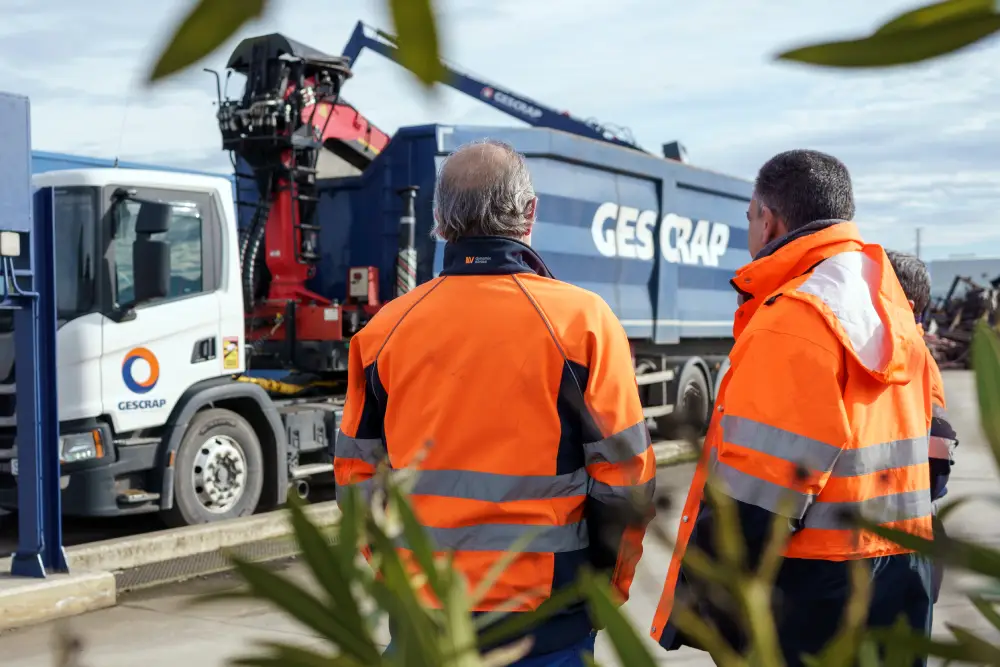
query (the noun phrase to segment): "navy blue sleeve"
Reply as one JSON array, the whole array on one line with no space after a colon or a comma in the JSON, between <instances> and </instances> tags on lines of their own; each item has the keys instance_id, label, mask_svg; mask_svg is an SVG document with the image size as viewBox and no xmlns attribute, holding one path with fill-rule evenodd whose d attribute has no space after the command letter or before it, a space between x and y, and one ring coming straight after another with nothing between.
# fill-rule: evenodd
<instances>
[{"instance_id":1,"label":"navy blue sleeve","mask_svg":"<svg viewBox=\"0 0 1000 667\"><path fill-rule=\"evenodd\" d=\"M935 405L930 432L929 468L930 472L930 485L932 500L935 501L945 496L947 492L947 485L954 460L954 451L958 444L957 435L950 422L945 409Z\"/></svg>"}]
</instances>

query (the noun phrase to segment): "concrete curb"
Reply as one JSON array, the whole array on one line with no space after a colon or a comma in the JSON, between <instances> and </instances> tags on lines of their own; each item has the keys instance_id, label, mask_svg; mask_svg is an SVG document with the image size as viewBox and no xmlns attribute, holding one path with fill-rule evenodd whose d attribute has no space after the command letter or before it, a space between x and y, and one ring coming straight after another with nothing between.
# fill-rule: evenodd
<instances>
[{"instance_id":1,"label":"concrete curb","mask_svg":"<svg viewBox=\"0 0 1000 667\"><path fill-rule=\"evenodd\" d=\"M8 575L0 575L0 630L6 630L83 613L115 605L119 588L128 588L129 572L164 566L145 585L163 584L185 578L213 573L227 568L220 558L207 559L193 568L171 569L168 564L218 554L225 550L289 538L292 533L287 510L276 511L217 524L200 525L102 541L66 548L66 554L71 574L52 575L43 580L12 578ZM693 460L696 450L688 441L662 441L653 444L658 467L675 465ZM305 510L312 521L321 527L334 525L341 515L335 501L308 506ZM0 573L10 572L10 557L0 560Z\"/></svg>"},{"instance_id":2,"label":"concrete curb","mask_svg":"<svg viewBox=\"0 0 1000 667\"><path fill-rule=\"evenodd\" d=\"M91 611L114 606L117 600L115 578L111 572L88 572L90 573L53 575L43 580L16 579L6 575L0 577L0 630L6 630L80 614Z\"/></svg>"},{"instance_id":3,"label":"concrete curb","mask_svg":"<svg viewBox=\"0 0 1000 667\"><path fill-rule=\"evenodd\" d=\"M222 550L289 537L292 533L287 510L277 511L216 524L193 526L91 543L67 548L66 553L71 574L51 575L43 580L10 577L6 574L0 575L0 631L53 620L116 605L119 577L122 573L177 560L218 553ZM308 506L305 513L320 527L335 524L340 514L335 501ZM158 584L180 579L220 570L217 565L202 572L186 570L181 577L164 576ZM0 560L0 573L10 572L10 557Z\"/></svg>"}]
</instances>

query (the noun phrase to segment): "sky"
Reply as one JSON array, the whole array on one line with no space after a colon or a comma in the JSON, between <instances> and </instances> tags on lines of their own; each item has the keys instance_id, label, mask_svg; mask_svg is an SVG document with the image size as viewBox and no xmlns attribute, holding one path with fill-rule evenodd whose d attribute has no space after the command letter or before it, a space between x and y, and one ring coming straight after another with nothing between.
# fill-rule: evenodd
<instances>
[{"instance_id":1,"label":"sky","mask_svg":"<svg viewBox=\"0 0 1000 667\"><path fill-rule=\"evenodd\" d=\"M989 40L959 53L921 65L868 72L841 72L774 61L774 54L793 45L864 35L893 15L915 6L914 0L840 0L831 3L794 0L544 0L439 0L436 5L446 58L466 71L550 106L629 128L640 144L655 152L662 143L680 139L692 164L749 179L772 154L792 148L814 148L835 154L848 165L854 181L860 225L868 240L912 253L918 228L922 229L922 258L1000 255L1000 71L996 68L1000 40ZM190 0L159 0L138 5L134 0L0 0L0 89L31 96L34 149L220 171L228 167L214 116L214 82L201 66L221 68L241 38L277 31L320 50L339 54L358 19L392 32L384 0L271 0L266 16L245 28L199 66L151 89L143 87L143 76L190 5ZM404 69L367 51L358 60L343 95L384 131L427 123L509 126L520 122L449 89L429 98Z\"/></svg>"}]
</instances>

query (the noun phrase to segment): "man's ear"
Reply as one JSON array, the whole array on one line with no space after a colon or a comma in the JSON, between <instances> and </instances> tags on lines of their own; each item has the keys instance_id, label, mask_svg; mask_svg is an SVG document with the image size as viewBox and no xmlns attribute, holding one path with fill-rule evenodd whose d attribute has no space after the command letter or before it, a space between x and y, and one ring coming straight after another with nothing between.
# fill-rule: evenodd
<instances>
[{"instance_id":1,"label":"man's ear","mask_svg":"<svg viewBox=\"0 0 1000 667\"><path fill-rule=\"evenodd\" d=\"M529 224L534 222L536 219L538 198L534 197L528 204L525 209L524 214L524 218Z\"/></svg>"},{"instance_id":2,"label":"man's ear","mask_svg":"<svg viewBox=\"0 0 1000 667\"><path fill-rule=\"evenodd\" d=\"M762 226L768 243L783 236L788 232L787 227L782 219L768 206L762 204L761 209L761 217L763 224Z\"/></svg>"},{"instance_id":3,"label":"man's ear","mask_svg":"<svg viewBox=\"0 0 1000 667\"><path fill-rule=\"evenodd\" d=\"M909 298L907 301L911 310L914 310L915 308L915 303L913 300L909 300Z\"/></svg>"}]
</instances>

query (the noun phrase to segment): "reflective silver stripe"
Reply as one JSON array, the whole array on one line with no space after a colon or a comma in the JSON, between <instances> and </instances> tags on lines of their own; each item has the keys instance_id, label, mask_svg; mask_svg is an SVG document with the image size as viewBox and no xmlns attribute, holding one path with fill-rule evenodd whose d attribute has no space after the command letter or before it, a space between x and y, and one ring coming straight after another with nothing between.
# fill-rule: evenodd
<instances>
[{"instance_id":1,"label":"reflective silver stripe","mask_svg":"<svg viewBox=\"0 0 1000 667\"><path fill-rule=\"evenodd\" d=\"M947 410L943 407L935 403L932 406L932 416L935 418L946 420L948 419L948 415Z\"/></svg>"},{"instance_id":2,"label":"reflective silver stripe","mask_svg":"<svg viewBox=\"0 0 1000 667\"><path fill-rule=\"evenodd\" d=\"M833 467L832 476L842 478L859 476L887 470L928 463L928 437L918 437L861 447L854 449L844 449Z\"/></svg>"},{"instance_id":3,"label":"reflective silver stripe","mask_svg":"<svg viewBox=\"0 0 1000 667\"><path fill-rule=\"evenodd\" d=\"M583 444L584 449L586 465L592 465L598 463L621 463L629 460L644 453L650 445L651 439L644 420L636 424L599 441Z\"/></svg>"},{"instance_id":4,"label":"reflective silver stripe","mask_svg":"<svg viewBox=\"0 0 1000 667\"><path fill-rule=\"evenodd\" d=\"M527 535L534 535L528 545L520 549L520 553L556 553L581 550L589 547L589 537L586 520L575 523L556 526L548 526L513 524L480 524L457 528L425 527L437 548L443 550L470 551L510 551L518 540ZM396 540L398 546L406 548L405 540L401 538Z\"/></svg>"},{"instance_id":5,"label":"reflective silver stripe","mask_svg":"<svg viewBox=\"0 0 1000 667\"><path fill-rule=\"evenodd\" d=\"M797 292L813 295L820 300L838 320L859 360L870 370L883 370L886 360L888 332L874 303L874 295L878 295L881 273L879 265L861 251L839 253L823 261L814 268L807 279L797 288Z\"/></svg>"},{"instance_id":6,"label":"reflective silver stripe","mask_svg":"<svg viewBox=\"0 0 1000 667\"><path fill-rule=\"evenodd\" d=\"M375 467L388 456L382 439L361 439L350 437L339 430L335 446L335 458L359 459Z\"/></svg>"},{"instance_id":7,"label":"reflective silver stripe","mask_svg":"<svg viewBox=\"0 0 1000 667\"><path fill-rule=\"evenodd\" d=\"M954 451L957 446L957 441L953 439L936 436L929 437L929 454L930 458L949 460L953 460Z\"/></svg>"},{"instance_id":8,"label":"reflective silver stripe","mask_svg":"<svg viewBox=\"0 0 1000 667\"><path fill-rule=\"evenodd\" d=\"M747 418L727 414L722 417L723 437L725 442L779 458L805 467L811 470L825 472L830 470L841 451L839 447L799 435Z\"/></svg>"},{"instance_id":9,"label":"reflective silver stripe","mask_svg":"<svg viewBox=\"0 0 1000 667\"><path fill-rule=\"evenodd\" d=\"M929 516L933 513L933 507L929 492L924 489L872 498L859 502L816 502L809 509L805 516L803 524L805 528L824 529L848 529L852 527L849 520L850 516L859 514L870 521L881 524Z\"/></svg>"},{"instance_id":10,"label":"reflective silver stripe","mask_svg":"<svg viewBox=\"0 0 1000 667\"><path fill-rule=\"evenodd\" d=\"M572 473L550 476L521 476L458 470L418 470L412 495L432 495L453 498L494 502L498 503L511 501L581 496L586 495L589 477L583 468Z\"/></svg>"},{"instance_id":11,"label":"reflective silver stripe","mask_svg":"<svg viewBox=\"0 0 1000 667\"><path fill-rule=\"evenodd\" d=\"M797 519L801 518L813 502L815 496L795 491L742 472L714 458L713 451L712 474L708 482L727 495L742 502L757 506L770 512Z\"/></svg>"},{"instance_id":12,"label":"reflective silver stripe","mask_svg":"<svg viewBox=\"0 0 1000 667\"><path fill-rule=\"evenodd\" d=\"M595 481L588 494L596 500L609 505L626 503L645 504L651 501L655 491L655 478L641 485L619 486L614 486Z\"/></svg>"}]
</instances>

